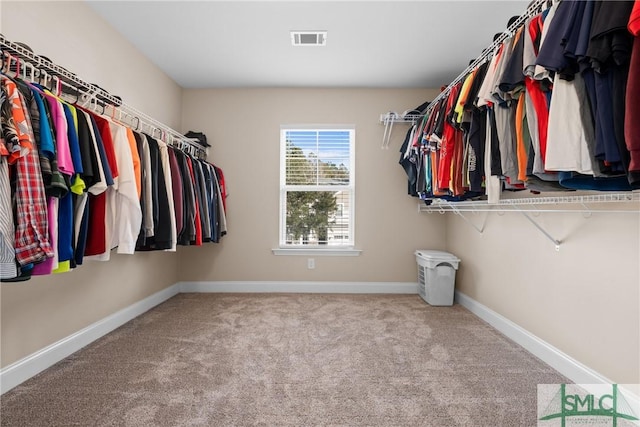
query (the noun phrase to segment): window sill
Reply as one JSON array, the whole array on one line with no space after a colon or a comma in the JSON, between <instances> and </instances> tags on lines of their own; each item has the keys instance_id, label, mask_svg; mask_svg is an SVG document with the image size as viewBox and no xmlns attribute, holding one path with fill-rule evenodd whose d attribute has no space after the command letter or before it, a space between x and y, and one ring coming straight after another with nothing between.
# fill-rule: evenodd
<instances>
[{"instance_id":1,"label":"window sill","mask_svg":"<svg viewBox=\"0 0 640 427\"><path fill-rule=\"evenodd\" d=\"M358 256L361 254L362 250L351 248L276 248L272 249L272 254L279 256L311 256L309 255L318 256Z\"/></svg>"}]
</instances>

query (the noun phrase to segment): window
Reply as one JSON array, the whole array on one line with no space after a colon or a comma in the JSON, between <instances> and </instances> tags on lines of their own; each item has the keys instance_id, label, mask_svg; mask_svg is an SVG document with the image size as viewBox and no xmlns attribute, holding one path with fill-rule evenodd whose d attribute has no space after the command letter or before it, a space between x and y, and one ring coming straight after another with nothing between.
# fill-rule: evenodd
<instances>
[{"instance_id":1,"label":"window","mask_svg":"<svg viewBox=\"0 0 640 427\"><path fill-rule=\"evenodd\" d=\"M281 128L280 218L280 248L352 248L354 244L353 222L354 216L354 129L342 127L330 128L309 128L289 126Z\"/></svg>"}]
</instances>

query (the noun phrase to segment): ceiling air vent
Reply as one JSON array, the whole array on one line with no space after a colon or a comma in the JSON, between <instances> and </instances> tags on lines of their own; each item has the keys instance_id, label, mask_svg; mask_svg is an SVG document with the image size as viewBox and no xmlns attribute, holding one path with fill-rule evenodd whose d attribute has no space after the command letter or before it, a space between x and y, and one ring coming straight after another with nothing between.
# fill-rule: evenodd
<instances>
[{"instance_id":1,"label":"ceiling air vent","mask_svg":"<svg viewBox=\"0 0 640 427\"><path fill-rule=\"evenodd\" d=\"M325 46L326 42L327 32L325 31L291 31L291 39L293 46Z\"/></svg>"}]
</instances>

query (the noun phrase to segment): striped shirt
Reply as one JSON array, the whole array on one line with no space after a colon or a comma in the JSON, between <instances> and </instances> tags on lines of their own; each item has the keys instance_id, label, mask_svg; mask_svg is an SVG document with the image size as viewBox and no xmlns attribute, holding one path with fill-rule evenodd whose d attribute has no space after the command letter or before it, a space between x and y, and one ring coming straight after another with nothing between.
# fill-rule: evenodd
<instances>
[{"instance_id":1,"label":"striped shirt","mask_svg":"<svg viewBox=\"0 0 640 427\"><path fill-rule=\"evenodd\" d=\"M14 278L18 275L15 260L15 252L14 243L15 235L13 219L13 213L10 196L11 192L9 177L9 171L7 158L9 154L5 143L1 121L0 122L0 279ZM6 95L4 88L0 87L0 105L5 105Z\"/></svg>"}]
</instances>

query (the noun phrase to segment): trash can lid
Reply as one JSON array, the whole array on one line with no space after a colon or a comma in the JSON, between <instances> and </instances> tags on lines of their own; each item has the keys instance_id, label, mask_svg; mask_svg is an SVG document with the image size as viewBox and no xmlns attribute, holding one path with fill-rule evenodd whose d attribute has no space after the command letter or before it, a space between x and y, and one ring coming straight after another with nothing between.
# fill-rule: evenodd
<instances>
[{"instance_id":1,"label":"trash can lid","mask_svg":"<svg viewBox=\"0 0 640 427\"><path fill-rule=\"evenodd\" d=\"M426 259L438 260L451 261L459 261L461 260L451 253L437 250L416 250L415 255L422 257Z\"/></svg>"}]
</instances>

